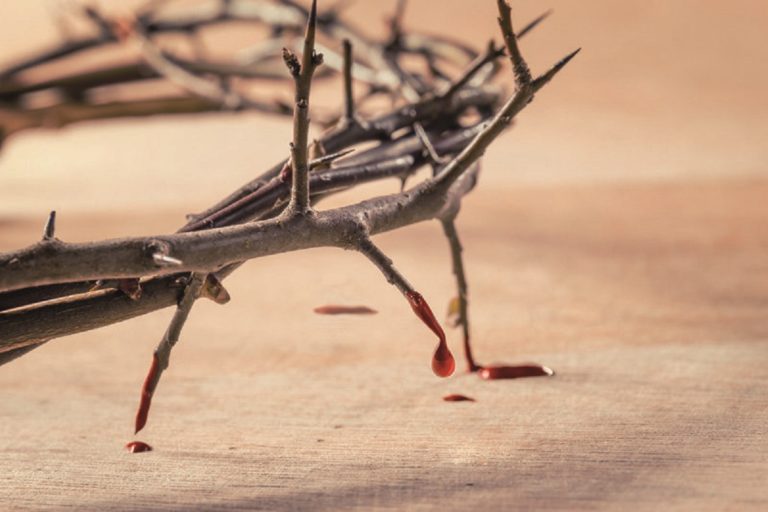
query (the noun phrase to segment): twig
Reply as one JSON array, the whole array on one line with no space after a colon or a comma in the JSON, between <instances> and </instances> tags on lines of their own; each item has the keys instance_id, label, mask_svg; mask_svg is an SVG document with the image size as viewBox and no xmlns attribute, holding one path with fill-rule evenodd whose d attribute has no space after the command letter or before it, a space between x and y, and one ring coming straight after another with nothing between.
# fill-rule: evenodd
<instances>
[{"instance_id":1,"label":"twig","mask_svg":"<svg viewBox=\"0 0 768 512\"><path fill-rule=\"evenodd\" d=\"M487 49L485 53L477 58L463 74L459 79L452 83L450 87L442 94L446 97L451 97L468 84L476 74L488 65L503 55L503 48L496 48L494 41L490 41Z\"/></svg>"},{"instance_id":2,"label":"twig","mask_svg":"<svg viewBox=\"0 0 768 512\"><path fill-rule=\"evenodd\" d=\"M163 373L169 366L171 351L179 339L181 331L187 319L192 308L200 293L206 278L206 275L194 274L184 289L183 296L164 335L153 354L153 362L142 389L141 398L135 421L135 432L137 433L145 426L153 395Z\"/></svg>"},{"instance_id":3,"label":"twig","mask_svg":"<svg viewBox=\"0 0 768 512\"><path fill-rule=\"evenodd\" d=\"M169 114L182 114L216 112L221 112L221 104L203 98L186 96L185 97L113 102L93 105L87 104L62 104L31 110L21 110L0 105L0 111L7 123L0 128L8 136L23 130L36 127L59 128L73 124L88 121L129 117L142 117ZM277 113L281 111L280 105L258 105L251 102L248 107L267 113Z\"/></svg>"},{"instance_id":4,"label":"twig","mask_svg":"<svg viewBox=\"0 0 768 512\"><path fill-rule=\"evenodd\" d=\"M435 188L443 192L452 185L461 174L482 156L488 147L511 122L513 118L529 104L535 93L555 76L580 50L576 50L564 58L546 73L535 80L526 82L525 77L516 72L516 79L519 87L517 93L511 98L506 103L487 126L472 143L468 146L442 170L435 183ZM520 56L521 60L514 63L513 67L519 70L528 68Z\"/></svg>"},{"instance_id":5,"label":"twig","mask_svg":"<svg viewBox=\"0 0 768 512\"><path fill-rule=\"evenodd\" d=\"M445 218L440 221L449 244L452 260L453 271L456 281L457 286L458 310L458 322L462 328L464 353L468 368L468 371L473 372L479 370L480 366L476 364L471 350L468 305L468 286L464 268L462 254L463 248L460 242L459 236L455 226L455 222L454 218Z\"/></svg>"},{"instance_id":6,"label":"twig","mask_svg":"<svg viewBox=\"0 0 768 512\"><path fill-rule=\"evenodd\" d=\"M499 96L498 91L483 89L465 89L450 97L432 98L399 108L390 113L379 116L366 122L343 127L336 127L318 140L330 154L352 145L385 138L400 129L409 126L416 120L426 123L435 121L439 118L454 119L468 108L473 107L483 110L492 108L498 102ZM220 211L247 197L252 197L264 186L280 174L288 160L283 160L258 177L243 185L239 189L206 210L196 215L182 230L188 230L195 224L211 227L203 221Z\"/></svg>"},{"instance_id":7,"label":"twig","mask_svg":"<svg viewBox=\"0 0 768 512\"><path fill-rule=\"evenodd\" d=\"M148 65L152 67L155 71L183 89L208 100L220 103L225 109L236 109L244 105L246 101L238 95L224 90L215 83L196 76L165 57L161 51L142 33L136 32L134 36L137 40L141 51Z\"/></svg>"},{"instance_id":8,"label":"twig","mask_svg":"<svg viewBox=\"0 0 768 512\"><path fill-rule=\"evenodd\" d=\"M505 0L497 0L497 4L500 16L498 20L502 34L507 50L508 55L512 63L513 72L516 84L519 90L528 86L532 79L529 68L519 49L516 36L512 26L511 13L511 8Z\"/></svg>"},{"instance_id":9,"label":"twig","mask_svg":"<svg viewBox=\"0 0 768 512\"><path fill-rule=\"evenodd\" d=\"M135 238L87 244L59 244L54 251L42 250L39 246L0 256L0 270L14 270L0 273L0 290L85 279L97 279L103 276L121 277L137 277L157 274L157 267L146 252L148 245L159 243L171 247L174 255L183 262L178 271L210 272L227 263L304 248L339 244L344 232L358 223L357 217L364 214L372 234L392 230L417 221L434 217L445 202L450 188L478 158L519 112L528 105L535 91L545 83L574 56L575 51L535 82L519 90L476 138L433 179L425 182L412 191L372 199L350 206L318 213L316 219L296 218L287 223L277 219L241 226L220 228L198 233L183 233L150 238Z\"/></svg>"},{"instance_id":10,"label":"twig","mask_svg":"<svg viewBox=\"0 0 768 512\"><path fill-rule=\"evenodd\" d=\"M354 247L371 261L382 273L388 282L394 286L404 295L417 291L413 287L400 272L396 270L391 259L384 254L370 239L366 233L362 232L354 236Z\"/></svg>"},{"instance_id":11,"label":"twig","mask_svg":"<svg viewBox=\"0 0 768 512\"><path fill-rule=\"evenodd\" d=\"M417 122L414 125L414 131L423 145L431 161L434 165L445 163L446 160L440 156L430 140L429 136L421 123Z\"/></svg>"},{"instance_id":12,"label":"twig","mask_svg":"<svg viewBox=\"0 0 768 512\"><path fill-rule=\"evenodd\" d=\"M355 118L354 105L352 70L353 63L352 50L352 44L347 38L343 42L344 55L343 72L344 96L344 118L347 123L353 123Z\"/></svg>"},{"instance_id":13,"label":"twig","mask_svg":"<svg viewBox=\"0 0 768 512\"><path fill-rule=\"evenodd\" d=\"M378 197L352 205L309 215L275 218L243 225L211 229L201 232L80 244L69 244L55 240L40 243L27 249L0 256L0 290L18 290L26 293L32 286L48 284L58 291L67 283L103 279L136 279L143 276L141 299L133 301L120 291L101 291L68 300L0 313L0 352L18 350L60 336L101 326L167 306L176 302L179 292L179 278L190 272L215 273L219 281L246 259L310 247L331 246L359 249L361 233L369 236L431 218L443 218L458 207L461 197L470 189L476 174L472 169L487 147L545 84L574 56L574 52L537 79L528 81L520 80L517 92L482 130L456 132L458 153L437 176L399 194ZM451 120L468 105L483 101L493 106L496 96L473 88L465 88L449 98L426 99L378 119L368 127L354 126L346 130L335 130L322 139L327 152L332 153L360 141L368 140L416 122L429 123L440 119ZM391 161L391 167L358 164L357 168L331 167L331 185L342 187L370 174L384 176L394 171L410 169L419 162L405 148L421 147L417 134L411 134L356 156L361 159L389 153L390 157L408 155L412 160ZM226 206L255 191L278 175L283 163L261 175L267 178L252 188L244 187L222 203ZM158 246L167 248L165 254L183 263L172 270L158 267L155 261ZM424 321L429 322L421 301L414 295L408 298ZM314 174L318 185L313 191L313 197L335 189L321 189L323 174ZM447 154L441 147L443 140L433 141L437 154ZM514 67L519 69L522 57L512 57ZM502 30L512 35L511 21ZM461 140L468 132L475 136Z\"/></svg>"},{"instance_id":14,"label":"twig","mask_svg":"<svg viewBox=\"0 0 768 512\"><path fill-rule=\"evenodd\" d=\"M293 53L286 49L284 51L284 59L294 79L296 88L295 97L293 131L293 140L291 148L292 166L292 177L291 198L288 210L293 213L304 213L310 210L309 189L308 141L309 123L309 100L312 78L314 71L322 62L322 55L315 52L314 44L317 20L317 0L313 0L305 35L304 49L301 64Z\"/></svg>"},{"instance_id":15,"label":"twig","mask_svg":"<svg viewBox=\"0 0 768 512\"><path fill-rule=\"evenodd\" d=\"M400 272L395 269L392 262L370 239L364 232L360 232L355 240L355 248L367 257L382 273L388 282L396 287L408 301L413 311L438 337L439 341L432 359L432 368L434 373L441 377L449 377L455 369L455 361L447 346L445 333L422 295L413 288Z\"/></svg>"},{"instance_id":16,"label":"twig","mask_svg":"<svg viewBox=\"0 0 768 512\"><path fill-rule=\"evenodd\" d=\"M150 60L160 72L144 64L95 71L78 76L51 79L30 83L17 82L19 72L66 58L85 50L113 47L129 34L147 41L155 34L176 33L193 34L206 27L218 24L244 21L276 27L275 34L291 32L306 20L307 9L293 2L276 3L265 0L234 0L220 4L223 8L216 13L200 8L200 14L179 18L158 17L155 9L140 11L120 37L115 36L125 24L121 19L112 20L90 7L83 11L99 30L99 36L64 42L61 46L32 57L0 72L6 79L0 88L3 101L4 118L10 120L10 125L0 127L3 139L23 129L45 127L60 127L70 123L113 117L188 113L188 109L164 108L169 100L184 102L186 98L165 98L156 102L125 102L105 108L102 104L93 104L86 95L90 90L106 85L112 85L161 76L168 76L179 85L212 102L205 110L214 110L223 103L231 107L240 102L240 107L281 114L286 113L282 105L256 102L233 90L219 88L203 79L196 79L195 74L210 74L225 79L231 76L275 79L276 75L269 61L260 62L256 67L201 61L187 61L150 47ZM318 28L334 39L349 37L358 48L361 59L352 70L359 79L364 70L368 80L380 87L395 89L397 78L384 62L384 44L369 40L347 25L332 10L323 16ZM40 111L28 111L20 100L26 93L52 88L62 93L64 101ZM375 72L365 62L372 63L380 68ZM157 111L146 110L156 105ZM189 11L196 12L197 7L190 7Z\"/></svg>"}]
</instances>

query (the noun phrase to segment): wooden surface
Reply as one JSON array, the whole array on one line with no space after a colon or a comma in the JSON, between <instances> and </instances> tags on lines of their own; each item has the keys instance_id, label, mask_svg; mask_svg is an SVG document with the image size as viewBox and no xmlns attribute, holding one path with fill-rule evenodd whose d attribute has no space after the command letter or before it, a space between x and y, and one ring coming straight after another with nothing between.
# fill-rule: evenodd
<instances>
[{"instance_id":1,"label":"wooden surface","mask_svg":"<svg viewBox=\"0 0 768 512\"><path fill-rule=\"evenodd\" d=\"M2 369L0 407L3 469L0 502L11 509L324 510L384 508L438 510L486 507L502 509L764 510L768 503L768 305L765 182L720 182L697 186L653 185L513 189L501 196L482 191L470 200L463 222L471 278L476 347L481 361L536 361L554 367L557 377L487 383L467 374L441 381L428 370L434 338L410 313L407 305L360 256L329 249L252 262L229 281L234 300L226 307L198 304L156 397L148 428L138 437L156 447L154 453L125 454L141 380L170 311L53 343ZM437 225L424 224L381 239L382 245L440 310L452 293L448 262ZM381 311L374 317L320 317L310 310L326 302L367 304ZM440 397L452 391L476 397L477 403L444 403ZM507 221L488 226L488 220L505 212ZM450 344L458 351L458 333L453 331Z\"/></svg>"},{"instance_id":2,"label":"wooden surface","mask_svg":"<svg viewBox=\"0 0 768 512\"><path fill-rule=\"evenodd\" d=\"M435 341L393 288L360 255L328 249L266 258L246 265L226 282L234 300L224 308L205 301L197 305L159 388L147 428L138 438L156 447L150 454L125 454L143 376L172 311L167 310L112 327L56 341L0 370L0 510L767 510L768 504L768 153L766 123L768 72L764 30L768 15L764 0L579 2L514 1L518 19L530 19L551 5L556 15L522 45L536 71L578 46L585 50L488 153L480 186L465 203L460 220L470 280L475 347L481 362L538 362L555 368L557 377L489 383L461 373L446 381L433 377L428 364ZM0 156L0 251L21 247L38 239L48 210L58 209L58 236L68 241L168 232L180 225L185 214L205 207L285 155L290 122L247 115L91 124L57 132L29 132L7 141ZM379 238L382 246L440 314L454 293L446 244L436 224L423 224ZM453 35L477 45L496 33L494 2L411 1L405 25ZM2 59L56 36L42 0L0 3ZM311 310L326 303L365 304L380 311L373 317L320 317ZM358 2L349 13L375 31L391 6L385 2ZM446 393L467 393L476 403L444 403ZM318 86L317 93L334 105L338 88ZM459 355L460 334L451 330L449 343ZM396 189L392 183L360 191L367 194Z\"/></svg>"}]
</instances>

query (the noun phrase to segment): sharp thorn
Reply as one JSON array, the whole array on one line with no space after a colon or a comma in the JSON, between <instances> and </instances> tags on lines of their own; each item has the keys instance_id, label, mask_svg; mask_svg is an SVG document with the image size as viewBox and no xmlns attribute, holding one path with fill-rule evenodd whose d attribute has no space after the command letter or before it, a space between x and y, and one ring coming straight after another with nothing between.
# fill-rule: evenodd
<instances>
[{"instance_id":1,"label":"sharp thorn","mask_svg":"<svg viewBox=\"0 0 768 512\"><path fill-rule=\"evenodd\" d=\"M530 22L517 33L516 37L521 38L523 37L535 28L542 22L551 15L555 11L551 10L548 10Z\"/></svg>"},{"instance_id":2,"label":"sharp thorn","mask_svg":"<svg viewBox=\"0 0 768 512\"><path fill-rule=\"evenodd\" d=\"M309 17L308 21L307 32L307 38L308 40L311 32L312 40L314 40L314 35L316 27L317 21L317 0L313 0L312 3Z\"/></svg>"},{"instance_id":3,"label":"sharp thorn","mask_svg":"<svg viewBox=\"0 0 768 512\"><path fill-rule=\"evenodd\" d=\"M55 237L55 233L56 211L51 211L46 222L44 229L43 240L53 240Z\"/></svg>"},{"instance_id":4,"label":"sharp thorn","mask_svg":"<svg viewBox=\"0 0 768 512\"><path fill-rule=\"evenodd\" d=\"M533 84L534 90L538 90L546 84L576 56L581 51L580 47L555 64L549 71L534 80Z\"/></svg>"},{"instance_id":5,"label":"sharp thorn","mask_svg":"<svg viewBox=\"0 0 768 512\"><path fill-rule=\"evenodd\" d=\"M355 148L349 148L344 150L317 158L310 162L310 169L314 169L324 167L333 162L355 151Z\"/></svg>"},{"instance_id":6,"label":"sharp thorn","mask_svg":"<svg viewBox=\"0 0 768 512\"><path fill-rule=\"evenodd\" d=\"M166 267L182 266L183 262L178 259L162 253L156 252L152 256L154 262L157 266Z\"/></svg>"}]
</instances>

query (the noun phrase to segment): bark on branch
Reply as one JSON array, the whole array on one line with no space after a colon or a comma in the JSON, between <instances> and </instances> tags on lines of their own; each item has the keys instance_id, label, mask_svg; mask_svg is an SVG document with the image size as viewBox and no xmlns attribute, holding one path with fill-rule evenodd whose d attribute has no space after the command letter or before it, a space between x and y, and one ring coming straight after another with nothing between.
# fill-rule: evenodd
<instances>
[{"instance_id":1,"label":"bark on branch","mask_svg":"<svg viewBox=\"0 0 768 512\"><path fill-rule=\"evenodd\" d=\"M407 295L415 291L397 274L368 237L429 219L440 219L452 244L455 269L460 246L453 222L463 196L471 190L477 178L477 163L488 147L533 98L579 51L571 53L542 75L534 79L517 45L508 5L499 0L500 24L516 82L515 94L497 108L498 92L472 85L473 79L502 53L494 45L447 88L381 116L364 121L340 123L318 141L328 155L310 162L308 151L309 95L313 71L320 62L314 42L316 28L337 35L345 32L357 50L356 35L341 24L318 15L314 1L310 11L301 63L290 51L285 59L296 85L290 190L281 171L286 168L285 160L196 217L175 234L71 244L55 238L52 221L43 240L25 249L0 255L0 364L27 352L30 347L54 338L106 325L177 303L190 282L219 282L246 260L279 253L324 246L361 250ZM333 193L372 179L407 176L429 162L436 163L439 172L410 189L323 212L311 211L311 204ZM95 282L139 281L141 297L131 297L115 288L91 291ZM351 96L351 50L346 58L345 116L348 121L356 114ZM474 126L462 126L457 119L471 106L482 112L496 111ZM379 146L348 156L343 153L359 143L381 139ZM173 31L181 25L155 24ZM287 0L282 2L293 9L302 9ZM218 19L208 19L194 23L216 23ZM222 17L238 12L230 7ZM371 44L363 39L364 54ZM391 138L392 134L404 128L406 132Z\"/></svg>"}]
</instances>

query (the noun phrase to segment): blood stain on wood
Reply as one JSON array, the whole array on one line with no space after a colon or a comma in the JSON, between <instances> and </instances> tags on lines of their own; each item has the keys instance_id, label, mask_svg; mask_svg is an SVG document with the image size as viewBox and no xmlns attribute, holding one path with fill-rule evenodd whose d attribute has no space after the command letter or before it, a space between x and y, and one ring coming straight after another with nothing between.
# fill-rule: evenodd
<instances>
[{"instance_id":1,"label":"blood stain on wood","mask_svg":"<svg viewBox=\"0 0 768 512\"><path fill-rule=\"evenodd\" d=\"M377 314L377 311L369 307L360 305L353 306L339 305L325 305L314 308L314 313L322 315L368 315Z\"/></svg>"},{"instance_id":2,"label":"blood stain on wood","mask_svg":"<svg viewBox=\"0 0 768 512\"><path fill-rule=\"evenodd\" d=\"M126 444L125 447L126 450L131 453L138 453L151 451L154 449L150 445L141 441L134 441Z\"/></svg>"},{"instance_id":3,"label":"blood stain on wood","mask_svg":"<svg viewBox=\"0 0 768 512\"><path fill-rule=\"evenodd\" d=\"M466 401L473 402L477 401L473 398L460 394L450 394L443 397L443 400L447 402L462 402Z\"/></svg>"},{"instance_id":4,"label":"blood stain on wood","mask_svg":"<svg viewBox=\"0 0 768 512\"><path fill-rule=\"evenodd\" d=\"M529 364L531 365L499 366L485 366L480 368L478 373L479 377L485 380L516 379L521 378L547 376L552 376L556 373L551 369L545 366Z\"/></svg>"}]
</instances>

